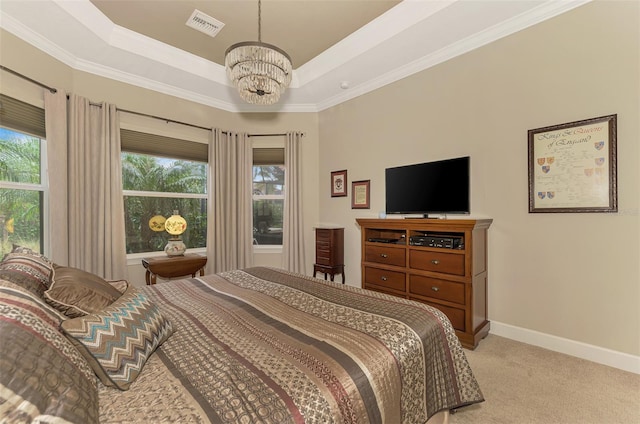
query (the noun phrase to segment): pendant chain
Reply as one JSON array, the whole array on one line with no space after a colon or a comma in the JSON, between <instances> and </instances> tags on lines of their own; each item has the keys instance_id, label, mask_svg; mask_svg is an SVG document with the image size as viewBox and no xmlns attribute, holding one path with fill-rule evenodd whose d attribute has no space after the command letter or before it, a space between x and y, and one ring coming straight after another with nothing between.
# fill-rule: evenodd
<instances>
[{"instance_id":1,"label":"pendant chain","mask_svg":"<svg viewBox=\"0 0 640 424\"><path fill-rule=\"evenodd\" d=\"M261 0L259 0L258 3L258 41L261 42Z\"/></svg>"}]
</instances>

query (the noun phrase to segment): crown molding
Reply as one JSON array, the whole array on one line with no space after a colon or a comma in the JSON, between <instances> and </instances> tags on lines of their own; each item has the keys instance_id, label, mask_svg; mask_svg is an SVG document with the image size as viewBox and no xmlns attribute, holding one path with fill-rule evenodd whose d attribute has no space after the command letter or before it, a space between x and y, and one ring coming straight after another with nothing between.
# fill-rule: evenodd
<instances>
[{"instance_id":1,"label":"crown molding","mask_svg":"<svg viewBox=\"0 0 640 424\"><path fill-rule=\"evenodd\" d=\"M265 107L240 103L233 87L229 84L224 67L184 51L116 25L107 18L88 0L50 0L35 2L20 2L5 0L0 11L0 26L30 44L74 69L232 112L318 112L375 90L590 2L589 0L526 2L537 4L516 15L450 43L434 51L426 51L415 35L428 30L429 19L439 19L439 13L450 12L465 5L458 0L427 2L420 0L406 0L294 71L291 84L278 104ZM56 15L56 29L43 22L34 25L39 15ZM349 80L349 89L340 89L341 81ZM85 36L78 44L78 32ZM392 69L387 62L398 64Z\"/></svg>"}]
</instances>

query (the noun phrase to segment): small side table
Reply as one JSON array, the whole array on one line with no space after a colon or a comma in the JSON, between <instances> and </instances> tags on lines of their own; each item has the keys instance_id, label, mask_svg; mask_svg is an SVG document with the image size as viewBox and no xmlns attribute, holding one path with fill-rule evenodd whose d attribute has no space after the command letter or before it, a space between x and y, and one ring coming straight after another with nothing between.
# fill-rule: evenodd
<instances>
[{"instance_id":1,"label":"small side table","mask_svg":"<svg viewBox=\"0 0 640 424\"><path fill-rule=\"evenodd\" d=\"M142 263L146 270L145 278L147 285L151 285L156 284L156 277L170 278L190 275L194 278L199 271L200 276L204 275L204 268L207 262L207 257L195 254L187 254L183 256L143 258Z\"/></svg>"}]
</instances>

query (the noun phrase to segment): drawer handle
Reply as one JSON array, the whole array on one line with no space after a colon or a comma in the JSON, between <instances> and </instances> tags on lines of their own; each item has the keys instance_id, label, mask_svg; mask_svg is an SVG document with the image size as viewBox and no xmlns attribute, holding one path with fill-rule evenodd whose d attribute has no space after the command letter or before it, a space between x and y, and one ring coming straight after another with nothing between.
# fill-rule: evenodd
<instances>
[{"instance_id":1,"label":"drawer handle","mask_svg":"<svg viewBox=\"0 0 640 424\"><path fill-rule=\"evenodd\" d=\"M387 277L383 276L381 278L382 281L387 281Z\"/></svg>"},{"instance_id":2,"label":"drawer handle","mask_svg":"<svg viewBox=\"0 0 640 424\"><path fill-rule=\"evenodd\" d=\"M441 262L438 260L431 260L431 263L435 265L437 265Z\"/></svg>"},{"instance_id":3,"label":"drawer handle","mask_svg":"<svg viewBox=\"0 0 640 424\"><path fill-rule=\"evenodd\" d=\"M383 258L387 258L388 256L389 255L383 253L379 255Z\"/></svg>"},{"instance_id":4,"label":"drawer handle","mask_svg":"<svg viewBox=\"0 0 640 424\"><path fill-rule=\"evenodd\" d=\"M431 289L436 292L440 291L439 290L439 288L435 286L432 286Z\"/></svg>"}]
</instances>

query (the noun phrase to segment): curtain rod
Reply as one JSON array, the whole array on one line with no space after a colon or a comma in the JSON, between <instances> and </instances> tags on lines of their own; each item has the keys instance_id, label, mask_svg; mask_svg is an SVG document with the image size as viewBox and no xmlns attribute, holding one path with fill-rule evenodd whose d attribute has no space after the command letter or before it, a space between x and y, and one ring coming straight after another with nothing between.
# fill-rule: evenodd
<instances>
[{"instance_id":1,"label":"curtain rod","mask_svg":"<svg viewBox=\"0 0 640 424\"><path fill-rule=\"evenodd\" d=\"M175 123L179 124L193 127L209 131L211 128L188 123L161 117L149 114L127 110L117 108L117 110L123 112L141 116L152 118L165 121L168 123ZM286 133L282 133L280 134L246 134L250 137L275 136L286 136ZM227 131L222 131L222 133L227 134Z\"/></svg>"},{"instance_id":2,"label":"curtain rod","mask_svg":"<svg viewBox=\"0 0 640 424\"><path fill-rule=\"evenodd\" d=\"M209 131L212 128L166 118L153 115L117 108L118 111L141 116L162 120L168 123L174 123L192 127ZM0 64L0 69L10 73L34 84L53 93L57 93L57 89L48 86L38 81L32 79L22 74ZM286 136L286 133L281 133L279 134L246 134L250 137L275 136ZM92 103L92 105L101 106L101 104L96 104ZM221 132L227 134L226 130Z\"/></svg>"},{"instance_id":3,"label":"curtain rod","mask_svg":"<svg viewBox=\"0 0 640 424\"><path fill-rule=\"evenodd\" d=\"M24 75L13 70L2 65L0 65L0 69L1 69L12 74L28 81L34 84L51 92L52 93L56 93L57 89L48 86L44 84L30 78Z\"/></svg>"}]
</instances>

